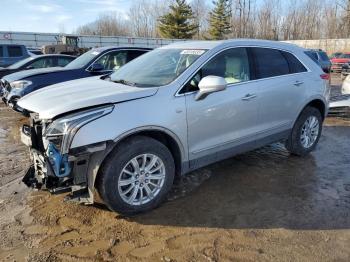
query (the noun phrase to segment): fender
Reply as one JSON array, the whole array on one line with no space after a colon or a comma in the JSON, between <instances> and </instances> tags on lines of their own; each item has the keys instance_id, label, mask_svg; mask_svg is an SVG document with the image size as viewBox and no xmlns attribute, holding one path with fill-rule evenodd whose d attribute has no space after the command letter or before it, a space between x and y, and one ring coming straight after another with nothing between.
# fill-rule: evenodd
<instances>
[{"instance_id":1,"label":"fender","mask_svg":"<svg viewBox=\"0 0 350 262\"><path fill-rule=\"evenodd\" d=\"M181 166L182 174L186 173L189 168L188 163L188 153L185 149L183 145L177 135L168 129L160 126L142 126L130 130L118 136L114 139L109 141L101 142L106 144L106 146L101 148L102 150L95 152L90 156L88 168L86 174L88 189L89 196L86 204L94 204L94 196L96 179L101 166L106 158L119 143L126 138L135 135L144 131L159 131L164 133L170 136L177 144L179 148L181 155ZM89 146L84 146L84 148L89 148Z\"/></svg>"},{"instance_id":2,"label":"fender","mask_svg":"<svg viewBox=\"0 0 350 262\"><path fill-rule=\"evenodd\" d=\"M328 100L327 102L326 99L320 95L315 95L310 97L309 97L302 106L298 108L298 114L294 122L296 121L303 110L307 105L316 100L320 100L324 104L325 110L324 115L324 119L327 115L329 106Z\"/></svg>"}]
</instances>

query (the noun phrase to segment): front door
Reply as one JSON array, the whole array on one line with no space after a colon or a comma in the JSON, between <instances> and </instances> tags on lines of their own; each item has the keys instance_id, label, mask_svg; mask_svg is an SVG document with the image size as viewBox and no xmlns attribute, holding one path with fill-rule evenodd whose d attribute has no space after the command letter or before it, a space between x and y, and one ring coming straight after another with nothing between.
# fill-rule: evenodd
<instances>
[{"instance_id":1,"label":"front door","mask_svg":"<svg viewBox=\"0 0 350 262\"><path fill-rule=\"evenodd\" d=\"M192 168L204 165L200 162L210 163L223 158L221 153L229 155L232 153L232 149L244 144L254 143L254 135L257 131L256 127L258 98L256 94L257 85L252 82L248 82L251 78L249 61L246 48L233 48L224 51L217 55L201 68L190 81L187 85L187 93L185 93L187 110L188 140L189 159L197 161L190 161ZM211 94L202 100L196 101L195 98L197 86L200 79L209 75L224 77L228 85L225 90Z\"/></svg>"}]
</instances>

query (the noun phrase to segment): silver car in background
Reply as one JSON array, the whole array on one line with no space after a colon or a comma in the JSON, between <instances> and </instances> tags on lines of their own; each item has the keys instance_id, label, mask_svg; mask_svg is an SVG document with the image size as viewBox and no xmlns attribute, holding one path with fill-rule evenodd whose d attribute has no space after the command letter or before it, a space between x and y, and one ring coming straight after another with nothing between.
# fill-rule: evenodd
<instances>
[{"instance_id":1,"label":"silver car in background","mask_svg":"<svg viewBox=\"0 0 350 262\"><path fill-rule=\"evenodd\" d=\"M246 151L278 141L284 141L287 148L292 154L302 156L312 151L317 144L321 134L323 120L327 114L330 91L328 82L329 76L306 54L306 50L290 44L259 40L229 40L177 43L157 49L139 57L109 76L82 79L51 86L25 96L17 103L31 115L31 125L22 128L22 141L31 148L32 165L23 180L27 185L46 188L53 192L72 191L71 198L86 203L94 203L94 191L98 192L104 203L112 210L126 214L132 214L153 209L164 200L173 183L174 177Z\"/></svg>"}]
</instances>

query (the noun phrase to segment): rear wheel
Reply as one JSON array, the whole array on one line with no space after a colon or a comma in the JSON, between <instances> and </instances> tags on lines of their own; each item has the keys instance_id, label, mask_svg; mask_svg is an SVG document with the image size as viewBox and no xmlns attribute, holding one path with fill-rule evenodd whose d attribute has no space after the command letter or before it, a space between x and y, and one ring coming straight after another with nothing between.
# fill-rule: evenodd
<instances>
[{"instance_id":1,"label":"rear wheel","mask_svg":"<svg viewBox=\"0 0 350 262\"><path fill-rule=\"evenodd\" d=\"M286 142L286 147L293 155L303 156L309 153L314 150L318 142L321 135L323 119L321 114L319 110L313 107L306 107L300 115L296 122L288 139Z\"/></svg>"},{"instance_id":2,"label":"rear wheel","mask_svg":"<svg viewBox=\"0 0 350 262\"><path fill-rule=\"evenodd\" d=\"M147 211L156 207L163 201L172 186L175 172L174 160L168 148L157 140L148 137L138 136L123 142L116 148L106 160L102 168L97 185L98 191L106 205L112 210L124 214L128 215Z\"/></svg>"}]
</instances>

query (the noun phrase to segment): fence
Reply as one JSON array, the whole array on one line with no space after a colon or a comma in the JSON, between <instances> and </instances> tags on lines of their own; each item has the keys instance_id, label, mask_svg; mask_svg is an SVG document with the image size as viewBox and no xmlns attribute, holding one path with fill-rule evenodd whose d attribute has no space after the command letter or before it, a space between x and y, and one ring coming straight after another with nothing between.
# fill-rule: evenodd
<instances>
[{"instance_id":1,"label":"fence","mask_svg":"<svg viewBox=\"0 0 350 262\"><path fill-rule=\"evenodd\" d=\"M93 47L107 46L111 45L116 46L128 46L149 47L153 48L184 40L169 39L151 38L125 37L94 36L79 36L79 46L88 48ZM0 31L0 44L21 44L25 45L29 47L40 47L46 45L56 44L60 38L61 34L45 33L38 33L16 32L8 32ZM69 35L68 33L63 35Z\"/></svg>"},{"instance_id":2,"label":"fence","mask_svg":"<svg viewBox=\"0 0 350 262\"><path fill-rule=\"evenodd\" d=\"M176 42L186 40L170 39L150 38L128 37L120 37L98 36L79 36L79 46L88 48L93 47L113 45L116 46L132 46L149 47L154 48ZM44 33L10 32L0 31L0 44L23 44L29 47L40 47L44 45L56 44L60 38L61 34ZM306 48L321 49L325 50L329 54L340 51L343 52L347 51L350 52L350 39L322 39L318 40L298 40L284 41L286 42L293 43Z\"/></svg>"},{"instance_id":3,"label":"fence","mask_svg":"<svg viewBox=\"0 0 350 262\"><path fill-rule=\"evenodd\" d=\"M331 54L335 52L350 52L350 39L321 39L319 40L302 40L284 41L287 42L292 43L301 46L305 48L316 49L321 49L325 51L329 54Z\"/></svg>"}]
</instances>

